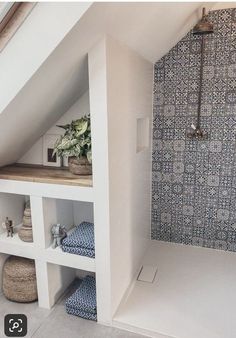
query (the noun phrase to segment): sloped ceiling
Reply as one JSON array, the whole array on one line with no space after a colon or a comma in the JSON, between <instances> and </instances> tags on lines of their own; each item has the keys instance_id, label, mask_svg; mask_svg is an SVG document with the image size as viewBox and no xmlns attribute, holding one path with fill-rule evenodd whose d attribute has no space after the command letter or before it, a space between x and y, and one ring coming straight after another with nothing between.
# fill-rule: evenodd
<instances>
[{"instance_id":1,"label":"sloped ceiling","mask_svg":"<svg viewBox=\"0 0 236 338\"><path fill-rule=\"evenodd\" d=\"M45 133L59 118L88 88L87 53L96 42L106 34L110 35L128 45L149 61L155 62L177 43L199 19L202 6L202 2L180 3L143 3L95 3L90 7L38 70L2 112L0 116L0 166L17 161L41 135ZM203 3L208 9L212 7L215 3Z\"/></svg>"},{"instance_id":2,"label":"sloped ceiling","mask_svg":"<svg viewBox=\"0 0 236 338\"><path fill-rule=\"evenodd\" d=\"M23 87L64 38L66 34L70 31L79 20L92 3L79 2L75 3L63 3L58 2L52 3L49 2L45 3L40 2L36 4L31 12L5 47L0 53L0 113L6 108L9 103ZM2 35L8 35L10 31L6 30ZM17 15L17 20L19 19Z\"/></svg>"}]
</instances>

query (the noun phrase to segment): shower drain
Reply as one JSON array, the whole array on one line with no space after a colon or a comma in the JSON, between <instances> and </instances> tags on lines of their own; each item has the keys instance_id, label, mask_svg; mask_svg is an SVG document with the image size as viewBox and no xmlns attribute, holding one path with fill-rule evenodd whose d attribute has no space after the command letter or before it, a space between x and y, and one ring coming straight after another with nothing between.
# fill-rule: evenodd
<instances>
[{"instance_id":1,"label":"shower drain","mask_svg":"<svg viewBox=\"0 0 236 338\"><path fill-rule=\"evenodd\" d=\"M157 272L157 266L149 265L143 265L141 268L137 278L138 282L139 281L150 283L153 283L155 279Z\"/></svg>"}]
</instances>

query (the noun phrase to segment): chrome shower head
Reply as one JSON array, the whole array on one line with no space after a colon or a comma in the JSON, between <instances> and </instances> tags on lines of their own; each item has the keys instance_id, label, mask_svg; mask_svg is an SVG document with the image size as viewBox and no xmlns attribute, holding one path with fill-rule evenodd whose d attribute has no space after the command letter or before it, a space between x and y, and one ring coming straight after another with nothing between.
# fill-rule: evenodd
<instances>
[{"instance_id":1,"label":"chrome shower head","mask_svg":"<svg viewBox=\"0 0 236 338\"><path fill-rule=\"evenodd\" d=\"M202 19L194 26L193 31L193 35L201 35L210 34L214 32L213 28L213 24L208 21L206 17L206 10L204 7L202 10Z\"/></svg>"}]
</instances>

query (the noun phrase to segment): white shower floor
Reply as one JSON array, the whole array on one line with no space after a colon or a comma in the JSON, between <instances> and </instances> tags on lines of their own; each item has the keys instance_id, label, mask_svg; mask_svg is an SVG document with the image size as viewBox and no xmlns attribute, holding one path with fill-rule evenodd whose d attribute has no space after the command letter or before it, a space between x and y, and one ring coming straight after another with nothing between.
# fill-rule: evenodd
<instances>
[{"instance_id":1,"label":"white shower floor","mask_svg":"<svg viewBox=\"0 0 236 338\"><path fill-rule=\"evenodd\" d=\"M127 298L120 307L114 319L114 324L119 327L130 329L138 333L142 333L152 337L199 338L236 338L236 253L227 252L216 250L155 241L151 241L146 255L142 264L157 265L158 269L154 284L136 281Z\"/></svg>"}]
</instances>

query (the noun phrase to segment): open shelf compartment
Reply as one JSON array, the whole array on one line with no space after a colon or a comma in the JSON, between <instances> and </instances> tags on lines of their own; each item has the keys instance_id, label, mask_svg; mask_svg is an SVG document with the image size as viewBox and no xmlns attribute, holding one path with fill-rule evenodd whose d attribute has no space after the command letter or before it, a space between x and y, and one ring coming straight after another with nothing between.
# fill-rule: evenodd
<instances>
[{"instance_id":1,"label":"open shelf compartment","mask_svg":"<svg viewBox=\"0 0 236 338\"><path fill-rule=\"evenodd\" d=\"M28 257L29 258L34 258L34 251L31 249L35 247L33 242L26 242L21 240L18 235L20 228L22 224L25 204L28 199L29 201L29 196L4 193L0 193L0 210L1 208L0 217L0 252L2 253ZM14 232L13 237L7 235L7 230L3 227L6 217L13 221L14 228Z\"/></svg>"},{"instance_id":2,"label":"open shelf compartment","mask_svg":"<svg viewBox=\"0 0 236 338\"><path fill-rule=\"evenodd\" d=\"M39 274L37 270L37 263L36 259L34 259L23 254L21 255L15 255L11 254L11 255L0 253L0 269L1 273L0 284L0 295L4 297L4 302L9 302L17 307L19 303L20 304L24 302L26 311L27 311L27 304L31 308L30 304L34 303L38 304L39 294L38 299L33 291L36 287L38 295L38 276ZM33 302L31 296L31 300L18 301L11 298L10 301L4 293L3 288L3 273L4 265L9 257L14 258L24 258L34 262L35 269L36 270L32 269L31 263L28 270L19 265L19 260L17 263L17 269L15 269L16 263L9 269L9 264L6 273L5 278L9 278L10 284L4 284L8 286L8 291L10 295L9 290L15 291L19 298L20 293L22 300L22 294L24 287L25 289L26 282L29 288L30 289L25 290L26 294L30 293L32 296L32 291L35 295ZM16 278L12 284L14 274L16 274ZM29 272L33 273L30 277ZM23 281L22 276L26 279ZM24 298L28 300L28 296ZM34 283L30 285L28 285L29 283ZM36 280L35 277L35 272L36 274Z\"/></svg>"},{"instance_id":3,"label":"open shelf compartment","mask_svg":"<svg viewBox=\"0 0 236 338\"><path fill-rule=\"evenodd\" d=\"M40 304L42 301L44 306L49 308L53 307L62 295L70 290L72 285L76 279L83 279L86 275L90 275L95 276L95 274L91 272L84 271L83 269L79 269L68 267L58 264L49 263L45 263L41 267L39 263L37 271L39 272L38 276L38 280L44 276L43 272L44 268L46 273L44 283L43 282L44 287L39 292L40 296ZM45 289L45 283L47 280L46 287ZM48 302L48 306L44 305Z\"/></svg>"},{"instance_id":4,"label":"open shelf compartment","mask_svg":"<svg viewBox=\"0 0 236 338\"><path fill-rule=\"evenodd\" d=\"M49 198L43 198L44 227L45 233L45 258L47 262L84 270L89 271L95 272L95 259L84 256L63 252L60 247L54 248L52 247L53 237L52 239L51 229L54 224L60 224L65 226L68 234L72 232L74 227L84 221L90 222L94 223L93 208L93 203L68 200L64 200Z\"/></svg>"}]
</instances>

